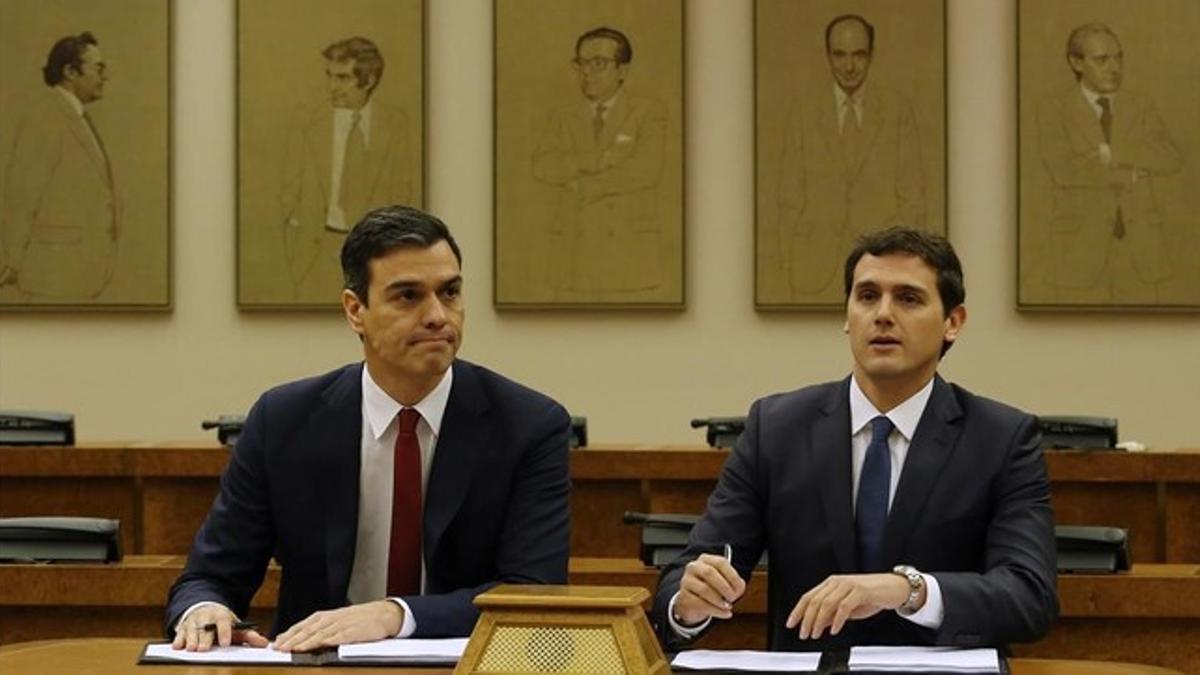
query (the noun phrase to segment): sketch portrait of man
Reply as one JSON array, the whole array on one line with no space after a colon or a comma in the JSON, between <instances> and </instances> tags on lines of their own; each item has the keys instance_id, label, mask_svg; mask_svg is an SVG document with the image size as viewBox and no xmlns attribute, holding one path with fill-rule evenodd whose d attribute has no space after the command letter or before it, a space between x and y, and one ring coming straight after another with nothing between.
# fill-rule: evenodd
<instances>
[{"instance_id":1,"label":"sketch portrait of man","mask_svg":"<svg viewBox=\"0 0 1200 675\"><path fill-rule=\"evenodd\" d=\"M792 302L807 304L839 293L838 265L860 234L891 225L925 226L927 208L920 136L910 97L871 76L876 40L875 28L863 15L846 14L835 17L825 26L824 43L830 78L801 84L783 123L776 195L779 259Z\"/></svg>"},{"instance_id":2,"label":"sketch portrait of man","mask_svg":"<svg viewBox=\"0 0 1200 675\"><path fill-rule=\"evenodd\" d=\"M0 215L0 287L13 286L23 302L51 301L84 302L97 298L111 282L116 264L121 215L111 162L102 135L89 114L89 108L104 98L108 75L104 58L94 34L86 32L59 38L50 49L41 72L45 87L17 127L6 171Z\"/></svg>"},{"instance_id":3,"label":"sketch portrait of man","mask_svg":"<svg viewBox=\"0 0 1200 675\"><path fill-rule=\"evenodd\" d=\"M1051 183L1052 209L1049 225L1050 254L1046 281L1057 300L1086 300L1119 304L1157 304L1161 299L1158 286L1172 277L1173 268L1163 231L1164 213L1156 193L1156 179L1179 171L1184 161L1152 98L1123 85L1124 51L1116 32L1103 23L1087 23L1072 30L1066 41L1066 60L1076 84L1041 101L1037 114L1037 138L1042 162Z\"/></svg>"},{"instance_id":4,"label":"sketch portrait of man","mask_svg":"<svg viewBox=\"0 0 1200 675\"><path fill-rule=\"evenodd\" d=\"M388 204L411 204L418 198L416 180L419 164L417 155L411 147L410 124L402 110L372 98L384 75L384 57L374 42L368 38L355 36L332 43L323 50L328 100L299 112L289 130L285 147L279 195L285 250L297 300L326 299L331 288L337 288L341 278L339 254L346 232L370 209Z\"/></svg>"},{"instance_id":5,"label":"sketch portrait of man","mask_svg":"<svg viewBox=\"0 0 1200 675\"><path fill-rule=\"evenodd\" d=\"M655 290L665 283L663 222L657 209L665 155L667 112L661 100L628 92L623 86L633 66L634 49L623 31L605 26L584 32L576 41L573 62L582 98L552 110L531 158L534 178L555 188L552 222L548 229L548 281L557 299L619 299L624 295Z\"/></svg>"}]
</instances>

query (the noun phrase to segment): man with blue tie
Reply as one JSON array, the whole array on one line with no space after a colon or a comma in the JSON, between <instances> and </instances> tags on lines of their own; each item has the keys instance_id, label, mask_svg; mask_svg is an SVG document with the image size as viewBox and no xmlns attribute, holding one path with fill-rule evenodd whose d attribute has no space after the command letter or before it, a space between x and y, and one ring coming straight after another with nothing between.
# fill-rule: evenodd
<instances>
[{"instance_id":1,"label":"man with blue tie","mask_svg":"<svg viewBox=\"0 0 1200 675\"><path fill-rule=\"evenodd\" d=\"M747 423L683 555L662 571L653 616L663 640L673 646L697 637L716 619L731 619L750 573L765 549L769 554L768 649L820 651L872 644L995 646L1041 638L1057 614L1055 547L1047 476L1035 417L945 382L936 372L941 358L958 338L967 318L961 265L948 240L907 228L893 228L863 237L845 262L846 323L854 365L848 378L763 398L752 405ZM732 560L717 554L728 544Z\"/></svg>"},{"instance_id":2,"label":"man with blue tie","mask_svg":"<svg viewBox=\"0 0 1200 675\"><path fill-rule=\"evenodd\" d=\"M220 491L193 544L185 570L169 592L165 630L177 649L206 650L217 644L267 645L265 636L239 624L273 557L283 573L273 631L279 651L303 651L393 637L456 637L470 634L478 614L473 597L499 583L566 583L569 540L568 414L550 398L456 356L463 334L461 253L442 221L411 207L395 206L372 210L348 233L340 255L346 284L341 299L346 320L361 342L365 361L269 390L253 407L221 481Z\"/></svg>"}]
</instances>

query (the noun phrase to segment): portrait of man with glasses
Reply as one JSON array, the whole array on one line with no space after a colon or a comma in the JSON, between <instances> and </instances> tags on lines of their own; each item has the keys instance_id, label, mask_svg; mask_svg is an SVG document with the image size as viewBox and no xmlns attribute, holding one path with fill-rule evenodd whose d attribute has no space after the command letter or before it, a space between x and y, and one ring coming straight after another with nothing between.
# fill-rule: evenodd
<instances>
[{"instance_id":1,"label":"portrait of man with glasses","mask_svg":"<svg viewBox=\"0 0 1200 675\"><path fill-rule=\"evenodd\" d=\"M632 67L634 52L630 39L620 30L605 26L589 30L578 37L572 62L582 98L552 110L533 151L532 168L535 179L554 188L553 221L549 228L548 280L557 300L602 301L636 300L663 285L664 250L658 204L665 154L666 108L660 100L628 91L623 87Z\"/></svg>"}]
</instances>

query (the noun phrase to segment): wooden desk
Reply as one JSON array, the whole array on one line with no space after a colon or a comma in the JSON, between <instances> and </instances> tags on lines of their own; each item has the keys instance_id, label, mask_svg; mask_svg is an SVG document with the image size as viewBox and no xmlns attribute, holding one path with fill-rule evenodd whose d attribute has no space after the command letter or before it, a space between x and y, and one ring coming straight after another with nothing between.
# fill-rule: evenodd
<instances>
[{"instance_id":1,"label":"wooden desk","mask_svg":"<svg viewBox=\"0 0 1200 675\"><path fill-rule=\"evenodd\" d=\"M1111 576L1067 575L1059 576L1060 618L1047 638L1036 644L1015 646L1017 656L1142 662L1200 673L1200 602L1190 601L1200 597L1200 565L1146 565L1137 565L1131 573ZM131 637L160 635L166 594L185 562L181 556L129 556L123 563L111 565L0 565L0 640L4 643L98 635ZM735 618L711 631L696 645L709 648L765 648L766 574L755 572L746 595L738 604ZM570 583L586 585L640 586L654 592L658 573L635 559L573 558L570 563ZM263 587L253 601L250 617L268 627L278 592L279 569L270 568Z\"/></svg>"},{"instance_id":2,"label":"wooden desk","mask_svg":"<svg viewBox=\"0 0 1200 675\"><path fill-rule=\"evenodd\" d=\"M57 640L16 644L0 647L0 672L24 673L45 672L86 672L92 675L126 674L137 669L134 665L146 641L141 638L95 638L91 639ZM1094 661L1076 661L1029 659L1017 658L1009 661L1011 675L1179 675L1179 671L1127 663L1105 663ZM210 666L182 665L171 667L170 673L184 675L255 675L285 672L276 667ZM288 673L310 673L322 675L362 675L362 669L355 667L292 667L286 668ZM428 675L452 673L451 669L393 668L388 671Z\"/></svg>"},{"instance_id":3,"label":"wooden desk","mask_svg":"<svg viewBox=\"0 0 1200 675\"><path fill-rule=\"evenodd\" d=\"M124 550L130 554L185 554L216 493L218 479L228 460L228 450L211 442L149 444L121 443L80 445L72 448L0 447L0 517L32 515L89 515L121 519ZM1064 524L1106 524L1128 528L1134 562L1200 563L1200 485L1200 449L1164 453L1052 452L1047 455L1057 522ZM700 513L728 452L703 447L596 446L572 452L572 556L638 557L640 529L620 523L624 511Z\"/></svg>"}]
</instances>

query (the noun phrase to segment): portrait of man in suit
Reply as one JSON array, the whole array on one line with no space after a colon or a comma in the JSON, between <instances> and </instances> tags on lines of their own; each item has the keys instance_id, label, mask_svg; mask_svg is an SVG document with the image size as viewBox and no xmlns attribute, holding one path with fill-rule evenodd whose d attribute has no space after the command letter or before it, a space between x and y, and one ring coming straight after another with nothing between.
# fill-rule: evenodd
<instances>
[{"instance_id":1,"label":"portrait of man in suit","mask_svg":"<svg viewBox=\"0 0 1200 675\"><path fill-rule=\"evenodd\" d=\"M402 110L372 98L384 75L385 60L379 48L368 38L356 36L334 42L323 50L328 100L300 111L289 128L284 152L279 197L283 242L297 301L315 302L327 295L327 289L340 280L338 254L347 231L371 208L392 203L412 203L418 199L416 174L419 170L419 155L413 151L410 124Z\"/></svg>"},{"instance_id":2,"label":"portrait of man in suit","mask_svg":"<svg viewBox=\"0 0 1200 675\"><path fill-rule=\"evenodd\" d=\"M967 318L962 265L946 238L910 228L890 228L864 236L843 263L844 323L852 359L851 374L844 379L772 395L756 401L683 554L661 572L652 619L667 646L677 647L736 614L749 577L764 552L769 556L767 647L778 651L822 651L864 645L1003 646L1041 639L1057 615L1055 544L1049 484L1037 418L946 381L937 373L941 360L960 338Z\"/></svg>"},{"instance_id":3,"label":"portrait of man in suit","mask_svg":"<svg viewBox=\"0 0 1200 675\"><path fill-rule=\"evenodd\" d=\"M533 152L532 165L535 179L556 188L547 258L549 283L559 300L636 298L663 286L666 270L663 220L658 210L665 152L667 117L665 105L655 98L632 93L623 87L633 65L634 49L626 35L618 29L604 26L587 31L577 38L573 62L582 98L553 110Z\"/></svg>"},{"instance_id":4,"label":"portrait of man in suit","mask_svg":"<svg viewBox=\"0 0 1200 675\"><path fill-rule=\"evenodd\" d=\"M782 136L771 147L779 146L779 176L776 196L779 258L792 303L811 304L832 300L837 294L837 262L852 248L857 237L882 225L926 225L926 191L917 121L908 95L870 76L876 42L876 28L862 15L846 14L835 17L825 26L824 43L830 78L804 84L788 109Z\"/></svg>"},{"instance_id":5,"label":"portrait of man in suit","mask_svg":"<svg viewBox=\"0 0 1200 675\"><path fill-rule=\"evenodd\" d=\"M210 512L193 542L184 571L170 590L164 626L176 649L203 650L236 642L265 647L267 631L233 628L244 617L273 557L282 575L272 633L277 650L302 651L394 637L461 637L470 634L478 616L473 597L497 584L566 584L569 541L568 413L558 403L489 369L458 358L465 318L461 251L443 221L407 205L370 210L346 236L340 256L345 282L340 298L347 323L363 348L363 360L323 374L271 388L251 408Z\"/></svg>"},{"instance_id":6,"label":"portrait of man in suit","mask_svg":"<svg viewBox=\"0 0 1200 675\"><path fill-rule=\"evenodd\" d=\"M1056 300L1105 304L1156 305L1163 299L1159 287L1173 275L1173 263L1163 231L1165 216L1156 191L1156 181L1181 169L1184 159L1150 96L1124 86L1124 50L1116 33L1104 23L1087 23L1074 28L1066 40L1066 60L1076 84L1043 100L1037 110L1037 138L1041 160L1051 184L1052 206L1048 228L1050 252L1045 280Z\"/></svg>"},{"instance_id":7,"label":"portrait of man in suit","mask_svg":"<svg viewBox=\"0 0 1200 675\"><path fill-rule=\"evenodd\" d=\"M103 99L108 78L105 60L96 38L88 31L59 38L51 48L41 72L45 88L17 128L3 186L0 219L0 287L14 286L22 302L85 302L94 300L108 288L117 262L121 209L114 183L113 169L102 135L87 110Z\"/></svg>"}]
</instances>

